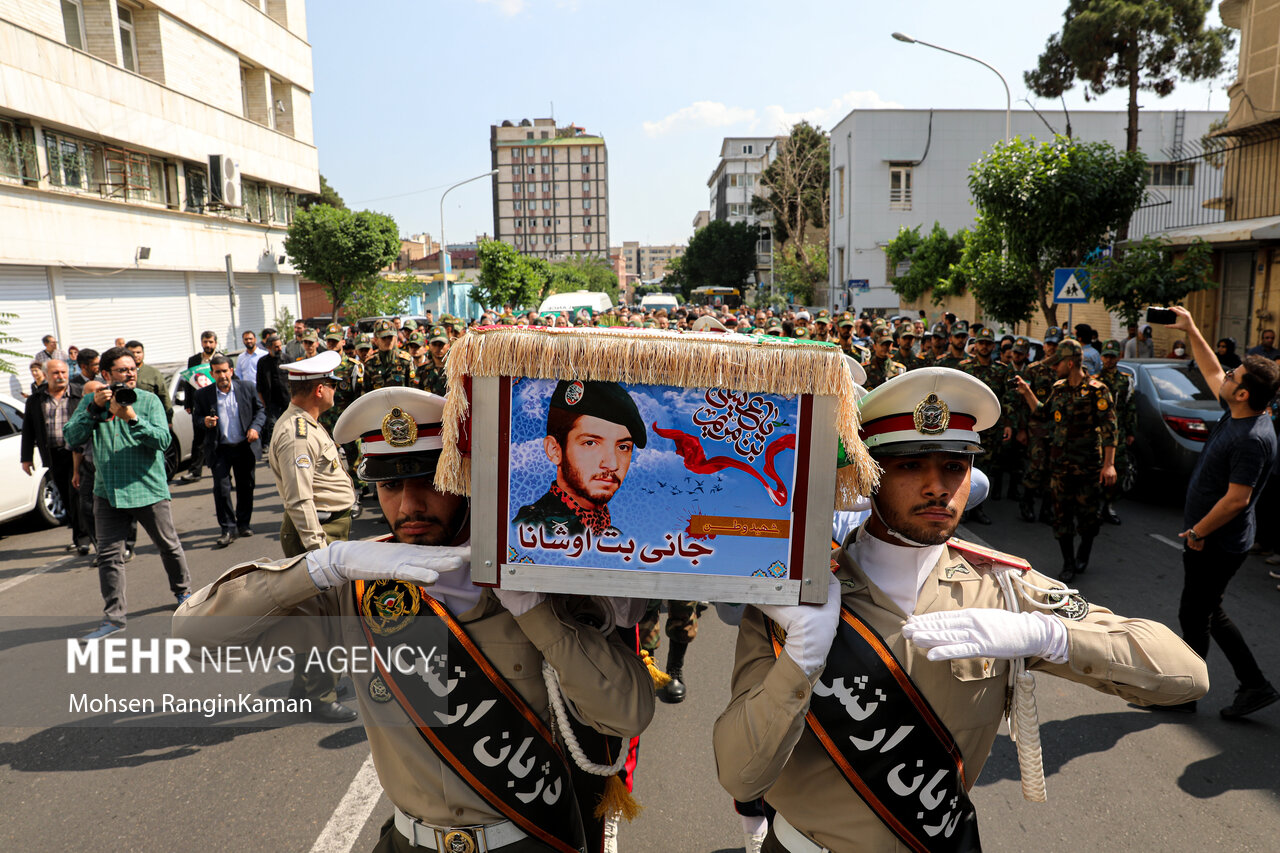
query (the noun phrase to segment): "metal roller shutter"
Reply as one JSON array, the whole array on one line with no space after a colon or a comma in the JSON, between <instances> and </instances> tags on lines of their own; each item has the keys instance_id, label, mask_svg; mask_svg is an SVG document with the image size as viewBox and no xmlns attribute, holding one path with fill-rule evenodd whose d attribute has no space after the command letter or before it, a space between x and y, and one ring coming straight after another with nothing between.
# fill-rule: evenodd
<instances>
[{"instance_id":1,"label":"metal roller shutter","mask_svg":"<svg viewBox=\"0 0 1280 853\"><path fill-rule=\"evenodd\" d=\"M45 334L58 334L55 324L47 276L44 267L9 266L0 266L0 312L12 314L0 328L1 332L18 341L2 345L6 349L24 354L22 358L3 357L14 366L25 385L29 384L28 363L37 351L43 348L41 340ZM82 347L86 345L74 339L66 340L59 339L59 348L63 349L72 344ZM3 387L8 390L7 380Z\"/></svg>"},{"instance_id":2,"label":"metal roller shutter","mask_svg":"<svg viewBox=\"0 0 1280 853\"><path fill-rule=\"evenodd\" d=\"M280 308L287 308L291 317L296 319L302 316L299 295L298 280L296 276L288 275L277 275L275 279Z\"/></svg>"},{"instance_id":3,"label":"metal roller shutter","mask_svg":"<svg viewBox=\"0 0 1280 853\"><path fill-rule=\"evenodd\" d=\"M67 310L68 334L80 347L89 346L102 351L112 346L117 338L136 339L144 343L148 363L159 364L183 362L190 354L189 310L184 277L181 273L132 271L100 277L67 269L62 276Z\"/></svg>"},{"instance_id":4,"label":"metal roller shutter","mask_svg":"<svg viewBox=\"0 0 1280 853\"><path fill-rule=\"evenodd\" d=\"M232 328L230 307L226 277L221 273L199 273L194 276L194 289L196 297L196 326L199 331L211 330L217 334L220 348L234 350L239 348L239 339Z\"/></svg>"},{"instance_id":5,"label":"metal roller shutter","mask_svg":"<svg viewBox=\"0 0 1280 853\"><path fill-rule=\"evenodd\" d=\"M239 334L248 331L260 332L262 328L272 324L274 313L273 307L274 299L270 275L246 275L239 274L235 275L237 298L237 346L239 342Z\"/></svg>"}]
</instances>

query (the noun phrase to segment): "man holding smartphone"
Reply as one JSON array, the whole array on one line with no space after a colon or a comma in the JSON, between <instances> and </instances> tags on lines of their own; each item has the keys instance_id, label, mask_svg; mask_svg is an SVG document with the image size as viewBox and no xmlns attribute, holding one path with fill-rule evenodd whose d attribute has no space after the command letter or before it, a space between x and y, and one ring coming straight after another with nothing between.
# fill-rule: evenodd
<instances>
[{"instance_id":1,"label":"man holding smartphone","mask_svg":"<svg viewBox=\"0 0 1280 853\"><path fill-rule=\"evenodd\" d=\"M1224 372L1215 353L1185 308L1173 307L1174 319L1169 325L1185 334L1204 380L1227 411L1213 427L1191 475L1184 512L1184 584L1178 613L1185 642L1203 658L1207 658L1211 637L1217 643L1231 665L1239 684L1233 703L1219 711L1224 719L1239 719L1279 700L1280 695L1263 675L1240 632L1223 610L1222 601L1226 586L1242 564L1255 535L1255 507L1276 458L1277 441L1274 429L1265 413L1280 384L1280 366L1264 358L1249 355L1240 366ZM1167 708L1190 714L1196 710L1194 701Z\"/></svg>"}]
</instances>

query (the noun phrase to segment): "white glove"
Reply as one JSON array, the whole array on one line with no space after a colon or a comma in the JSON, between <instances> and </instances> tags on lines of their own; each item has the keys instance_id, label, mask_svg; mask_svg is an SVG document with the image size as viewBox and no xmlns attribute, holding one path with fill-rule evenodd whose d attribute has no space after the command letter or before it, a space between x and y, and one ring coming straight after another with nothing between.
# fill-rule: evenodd
<instances>
[{"instance_id":1,"label":"white glove","mask_svg":"<svg viewBox=\"0 0 1280 853\"><path fill-rule=\"evenodd\" d=\"M1039 657L1054 663L1064 663L1068 660L1067 631L1059 618L1038 612L1013 613L1002 609L964 609L910 616L903 629L903 636L920 648L928 649L927 659L935 661L980 657L1004 659Z\"/></svg>"},{"instance_id":2,"label":"white glove","mask_svg":"<svg viewBox=\"0 0 1280 853\"><path fill-rule=\"evenodd\" d=\"M809 677L823 666L833 641L840 621L841 591L838 579L832 574L829 579L827 601L821 605L802 604L794 605L756 605L758 609L782 628L786 635L784 647L791 658Z\"/></svg>"},{"instance_id":3,"label":"white glove","mask_svg":"<svg viewBox=\"0 0 1280 853\"><path fill-rule=\"evenodd\" d=\"M540 592L519 591L496 588L493 591L500 602L513 616L518 617L526 613L546 599L545 594Z\"/></svg>"},{"instance_id":4,"label":"white glove","mask_svg":"<svg viewBox=\"0 0 1280 853\"><path fill-rule=\"evenodd\" d=\"M426 586L434 584L440 573L468 568L470 563L471 546L422 546L391 542L355 541L337 541L324 548L306 553L305 559L308 571L318 589L326 590L352 580L382 580L395 579Z\"/></svg>"}]
</instances>

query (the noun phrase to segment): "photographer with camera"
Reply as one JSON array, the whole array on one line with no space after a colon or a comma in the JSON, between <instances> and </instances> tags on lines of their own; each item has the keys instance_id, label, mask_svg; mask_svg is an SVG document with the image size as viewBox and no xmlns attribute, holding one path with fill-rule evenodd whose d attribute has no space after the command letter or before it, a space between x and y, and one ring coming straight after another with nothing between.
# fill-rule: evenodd
<instances>
[{"instance_id":1,"label":"photographer with camera","mask_svg":"<svg viewBox=\"0 0 1280 853\"><path fill-rule=\"evenodd\" d=\"M100 586L104 601L104 620L85 640L102 638L123 630L127 617L123 568L125 543L132 519L139 521L158 548L175 598L180 602L190 594L190 576L181 544L173 523L163 455L171 439L163 406L155 394L137 388L137 365L125 347L113 347L100 355L101 374L110 384L86 383L85 395L64 429L65 440L71 447L92 442L97 472L94 487L94 509Z\"/></svg>"}]
</instances>

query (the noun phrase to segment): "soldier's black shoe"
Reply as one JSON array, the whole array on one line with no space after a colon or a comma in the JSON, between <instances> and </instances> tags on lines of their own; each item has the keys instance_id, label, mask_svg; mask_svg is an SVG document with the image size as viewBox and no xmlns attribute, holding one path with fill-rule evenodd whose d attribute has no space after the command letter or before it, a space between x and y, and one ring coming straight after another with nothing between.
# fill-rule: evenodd
<instances>
[{"instance_id":1,"label":"soldier's black shoe","mask_svg":"<svg viewBox=\"0 0 1280 853\"><path fill-rule=\"evenodd\" d=\"M1057 579L1064 583L1069 583L1074 579L1076 572L1076 562L1072 547L1073 545L1072 537L1065 536L1059 538L1058 541L1063 560L1063 568Z\"/></svg>"},{"instance_id":2,"label":"soldier's black shoe","mask_svg":"<svg viewBox=\"0 0 1280 853\"><path fill-rule=\"evenodd\" d=\"M974 523L986 525L991 525L993 522L986 514L980 505L968 510L965 514L965 519Z\"/></svg>"},{"instance_id":3,"label":"soldier's black shoe","mask_svg":"<svg viewBox=\"0 0 1280 853\"><path fill-rule=\"evenodd\" d=\"M1225 719L1238 719L1261 709L1275 702L1280 699L1280 695L1270 683L1265 683L1261 686L1247 688L1242 686L1237 689L1234 700L1231 705L1220 709L1220 716Z\"/></svg>"},{"instance_id":4,"label":"soldier's black shoe","mask_svg":"<svg viewBox=\"0 0 1280 853\"><path fill-rule=\"evenodd\" d=\"M1020 517L1026 522L1036 522L1036 516L1034 498L1027 490L1023 495L1019 504Z\"/></svg>"},{"instance_id":5,"label":"soldier's black shoe","mask_svg":"<svg viewBox=\"0 0 1280 853\"><path fill-rule=\"evenodd\" d=\"M1187 702L1174 704L1170 705L1156 705L1142 706L1130 703L1130 707L1137 709L1162 713L1170 713L1190 715L1196 713L1197 708L1197 704L1195 700Z\"/></svg>"},{"instance_id":6,"label":"soldier's black shoe","mask_svg":"<svg viewBox=\"0 0 1280 853\"><path fill-rule=\"evenodd\" d=\"M658 691L658 695L661 700L670 704L678 704L686 698L687 691L682 678L683 663L688 645L682 642L672 642L668 656L666 671L672 680Z\"/></svg>"},{"instance_id":7,"label":"soldier's black shoe","mask_svg":"<svg viewBox=\"0 0 1280 853\"><path fill-rule=\"evenodd\" d=\"M1103 520L1112 525L1120 525L1122 521L1115 511L1112 504L1108 503L1104 505L1100 515Z\"/></svg>"},{"instance_id":8,"label":"soldier's black shoe","mask_svg":"<svg viewBox=\"0 0 1280 853\"><path fill-rule=\"evenodd\" d=\"M1090 560L1091 550L1094 539L1094 537L1082 537L1081 542L1075 558L1075 574L1082 574L1086 572Z\"/></svg>"},{"instance_id":9,"label":"soldier's black shoe","mask_svg":"<svg viewBox=\"0 0 1280 853\"><path fill-rule=\"evenodd\" d=\"M311 718L317 721L329 723L346 723L355 721L358 717L357 711L338 702L325 702L313 700L313 705L310 714Z\"/></svg>"}]
</instances>

